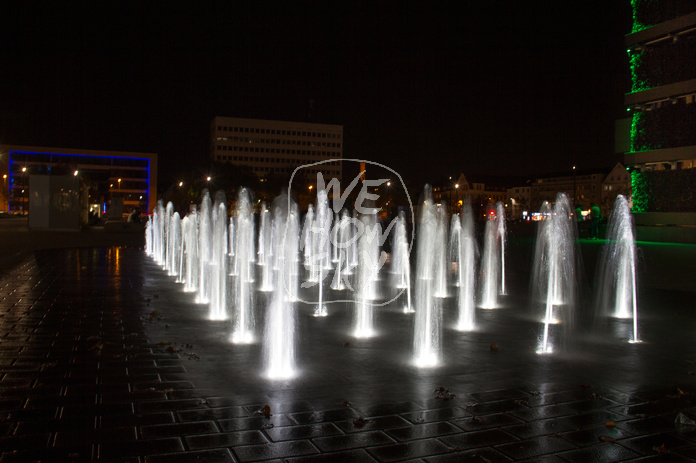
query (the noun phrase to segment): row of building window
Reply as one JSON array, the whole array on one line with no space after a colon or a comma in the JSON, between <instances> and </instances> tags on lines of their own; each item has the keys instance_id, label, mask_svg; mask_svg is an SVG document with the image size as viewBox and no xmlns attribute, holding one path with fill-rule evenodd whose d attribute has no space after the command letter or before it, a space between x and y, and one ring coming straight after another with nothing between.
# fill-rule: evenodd
<instances>
[{"instance_id":1,"label":"row of building window","mask_svg":"<svg viewBox=\"0 0 696 463\"><path fill-rule=\"evenodd\" d=\"M542 187L534 187L533 192L552 191L558 191L558 187L556 186L550 185L552 186ZM576 185L577 191L585 190L589 189L588 186L584 185ZM591 187L592 190L595 190L597 185L592 184ZM572 187L569 188L572 190Z\"/></svg>"},{"instance_id":2,"label":"row of building window","mask_svg":"<svg viewBox=\"0 0 696 463\"><path fill-rule=\"evenodd\" d=\"M226 156L217 156L215 160L222 161L229 161L265 163L276 163L291 164L300 165L305 163L305 161L300 159L292 159L272 158L241 156ZM321 164L324 165L339 166L340 161L332 161Z\"/></svg>"},{"instance_id":3,"label":"row of building window","mask_svg":"<svg viewBox=\"0 0 696 463\"><path fill-rule=\"evenodd\" d=\"M292 136L300 136L318 138L328 138L337 139L341 138L340 134L320 132L313 132L289 130L269 129L257 128L241 127L217 126L217 131L228 131L236 133L253 133Z\"/></svg>"},{"instance_id":4,"label":"row of building window","mask_svg":"<svg viewBox=\"0 0 696 463\"><path fill-rule=\"evenodd\" d=\"M247 152L254 153L280 154L295 155L324 156L340 156L340 152L309 150L296 150L273 148L268 148L258 147L217 145L216 150L221 151Z\"/></svg>"},{"instance_id":5,"label":"row of building window","mask_svg":"<svg viewBox=\"0 0 696 463\"><path fill-rule=\"evenodd\" d=\"M292 173L295 169L292 167L254 167L253 170L257 173ZM319 172L323 173L325 177L336 177L340 175L340 171L336 170L312 169L303 169L301 172L305 174L315 174Z\"/></svg>"},{"instance_id":6,"label":"row of building window","mask_svg":"<svg viewBox=\"0 0 696 463\"><path fill-rule=\"evenodd\" d=\"M341 148L341 143L333 142L308 141L304 140L274 139L268 139L245 137L217 137L217 141L223 141L243 143L256 143L260 144L283 145L312 146L312 147Z\"/></svg>"}]
</instances>

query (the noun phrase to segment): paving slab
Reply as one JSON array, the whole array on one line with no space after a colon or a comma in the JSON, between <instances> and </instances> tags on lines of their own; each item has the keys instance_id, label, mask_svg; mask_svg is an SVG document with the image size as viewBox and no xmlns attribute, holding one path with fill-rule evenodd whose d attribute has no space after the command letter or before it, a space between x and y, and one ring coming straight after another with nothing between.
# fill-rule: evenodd
<instances>
[{"instance_id":1,"label":"paving slab","mask_svg":"<svg viewBox=\"0 0 696 463\"><path fill-rule=\"evenodd\" d=\"M567 351L537 356L538 321L526 301L524 281L510 287L519 293L504 300L503 308L478 312L478 331L464 334L452 330L454 301L446 300L443 365L421 370L410 363L412 319L389 306L377 314L378 337L366 340L351 338L352 306L331 306L327 319L312 318L312 307L297 307L299 377L277 382L264 378L261 344L234 345L229 342L231 322L207 320L207 308L167 275L136 245L17 250L0 275L0 461L367 461L613 461L657 458L689 462L696 454L696 426L675 423L680 414L696 420L696 348L691 341L696 319L692 290L647 286L640 295L642 344L627 344L621 322L607 322L598 335L590 325L580 326ZM259 327L265 315L265 295L256 295ZM438 387L445 387L454 395L448 400L435 398ZM511 256L526 256L529 250L511 249ZM267 417L261 409L271 407Z\"/></svg>"}]
</instances>

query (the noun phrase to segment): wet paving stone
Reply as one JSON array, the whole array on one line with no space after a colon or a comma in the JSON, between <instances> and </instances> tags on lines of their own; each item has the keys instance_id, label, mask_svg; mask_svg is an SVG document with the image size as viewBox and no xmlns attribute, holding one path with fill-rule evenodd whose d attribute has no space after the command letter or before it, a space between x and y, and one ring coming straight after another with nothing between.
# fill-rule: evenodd
<instances>
[{"instance_id":1,"label":"wet paving stone","mask_svg":"<svg viewBox=\"0 0 696 463\"><path fill-rule=\"evenodd\" d=\"M511 346L519 320L508 325L513 337L499 342L506 348L489 357L489 341L482 343L478 354L474 345L457 346L457 355L465 356L468 373L445 368L425 374L411 370L407 382L392 381L392 377L404 378L403 369L394 358L383 358L375 372L361 365L366 357L388 355L388 346L365 349L369 343L353 341L348 349L340 335L333 352L330 342L325 349L341 359L335 370L310 371L303 391L286 382L272 383L250 372L205 383L234 362L244 361L226 341L216 352L208 321L199 318L201 306L186 303L179 287L137 249L121 249L117 274L113 249L48 251L26 256L25 262L0 276L0 461L131 461L135 462L220 461L372 462L377 461L445 462L458 461L533 461L537 462L634 460L689 461L696 458L696 428L674 425L678 411L696 417L696 399L685 370L677 387L671 378L668 386L620 384L595 379L590 369L575 375L553 358L528 357L520 367L505 357L518 355ZM188 360L183 353L166 352L168 340L182 345L192 341L201 360ZM433 389L446 384L457 396L448 401L433 398ZM544 365L541 377L525 376L535 363ZM254 414L267 403L272 408L270 419ZM297 318L305 330L310 320L300 307ZM334 375L338 389L323 386ZM648 365L659 357L652 354L642 360ZM165 318L148 320L155 309ZM615 421L616 428L606 428L606 421ZM600 442L600 435L616 441Z\"/></svg>"},{"instance_id":2,"label":"wet paving stone","mask_svg":"<svg viewBox=\"0 0 696 463\"><path fill-rule=\"evenodd\" d=\"M261 431L238 431L238 432L201 435L185 436L184 439L188 448L193 450L222 447L234 447L244 445L259 444L268 443L269 441Z\"/></svg>"},{"instance_id":3,"label":"wet paving stone","mask_svg":"<svg viewBox=\"0 0 696 463\"><path fill-rule=\"evenodd\" d=\"M450 434L461 433L461 429L447 422L437 422L435 423L420 424L399 428L388 429L386 433L400 442L440 436L445 436Z\"/></svg>"},{"instance_id":4,"label":"wet paving stone","mask_svg":"<svg viewBox=\"0 0 696 463\"><path fill-rule=\"evenodd\" d=\"M337 425L344 432L349 433L360 432L372 430L381 430L391 428L405 427L413 424L400 416L396 415L384 416L371 418L361 423L356 423L355 420L338 421L333 424Z\"/></svg>"},{"instance_id":5,"label":"wet paving stone","mask_svg":"<svg viewBox=\"0 0 696 463\"><path fill-rule=\"evenodd\" d=\"M338 452L294 458L286 459L283 461L290 463L372 463L378 462L364 450L360 449L342 452Z\"/></svg>"},{"instance_id":6,"label":"wet paving stone","mask_svg":"<svg viewBox=\"0 0 696 463\"><path fill-rule=\"evenodd\" d=\"M516 460L530 459L549 454L561 452L577 448L572 444L557 437L541 436L536 438L495 446L497 450Z\"/></svg>"},{"instance_id":7,"label":"wet paving stone","mask_svg":"<svg viewBox=\"0 0 696 463\"><path fill-rule=\"evenodd\" d=\"M359 448L364 448L395 443L395 441L384 433L380 431L366 431L364 432L320 438L313 439L313 443L324 452L333 452L350 449Z\"/></svg>"},{"instance_id":8,"label":"wet paving stone","mask_svg":"<svg viewBox=\"0 0 696 463\"><path fill-rule=\"evenodd\" d=\"M214 433L219 431L212 421L199 421L197 422L166 424L152 425L141 426L139 430L140 436L144 439L183 436L197 434Z\"/></svg>"},{"instance_id":9,"label":"wet paving stone","mask_svg":"<svg viewBox=\"0 0 696 463\"><path fill-rule=\"evenodd\" d=\"M214 449L216 450L193 451L182 453L175 453L155 455L146 456L144 459L145 463L188 463L192 462L203 463L215 463L234 462L234 459L228 449Z\"/></svg>"},{"instance_id":10,"label":"wet paving stone","mask_svg":"<svg viewBox=\"0 0 696 463\"><path fill-rule=\"evenodd\" d=\"M291 426L297 424L284 415L274 415L268 419L262 416L258 416L243 418L236 418L221 420L217 421L218 425L223 432L227 432L247 430L257 430L261 429L265 426Z\"/></svg>"},{"instance_id":11,"label":"wet paving stone","mask_svg":"<svg viewBox=\"0 0 696 463\"><path fill-rule=\"evenodd\" d=\"M293 440L315 438L330 436L339 434L343 434L341 430L332 423L318 423L320 424L283 427L275 427L264 430L271 440L275 442Z\"/></svg>"},{"instance_id":12,"label":"wet paving stone","mask_svg":"<svg viewBox=\"0 0 696 463\"><path fill-rule=\"evenodd\" d=\"M243 462L265 460L276 458L282 458L318 454L319 450L309 441L305 440L296 441L273 443L256 445L240 446L234 448L233 451L239 461Z\"/></svg>"},{"instance_id":13,"label":"wet paving stone","mask_svg":"<svg viewBox=\"0 0 696 463\"><path fill-rule=\"evenodd\" d=\"M628 449L619 444L613 443L601 443L571 451L558 454L559 457L570 462L608 462L629 460L633 460L639 458L640 454L634 451Z\"/></svg>"},{"instance_id":14,"label":"wet paving stone","mask_svg":"<svg viewBox=\"0 0 696 463\"><path fill-rule=\"evenodd\" d=\"M619 444L643 455L652 455L661 453L672 452L679 449L692 446L690 442L672 433L661 433L644 436L640 436L621 440Z\"/></svg>"},{"instance_id":15,"label":"wet paving stone","mask_svg":"<svg viewBox=\"0 0 696 463\"><path fill-rule=\"evenodd\" d=\"M508 457L501 453L491 448L484 448L468 451L454 451L444 455L427 457L427 463L480 463L484 462L499 463L505 463L513 461Z\"/></svg>"},{"instance_id":16,"label":"wet paving stone","mask_svg":"<svg viewBox=\"0 0 696 463\"><path fill-rule=\"evenodd\" d=\"M428 456L432 456L449 452L451 450L446 445L436 440L430 439L421 440L395 444L384 446L368 448L368 452L378 460L382 462L387 462L411 459Z\"/></svg>"}]
</instances>

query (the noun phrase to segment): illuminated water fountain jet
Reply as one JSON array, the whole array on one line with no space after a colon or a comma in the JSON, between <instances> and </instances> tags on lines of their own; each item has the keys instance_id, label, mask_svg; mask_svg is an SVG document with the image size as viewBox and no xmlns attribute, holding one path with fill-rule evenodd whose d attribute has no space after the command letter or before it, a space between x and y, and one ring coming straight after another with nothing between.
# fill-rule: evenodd
<instances>
[{"instance_id":1,"label":"illuminated water fountain jet","mask_svg":"<svg viewBox=\"0 0 696 463\"><path fill-rule=\"evenodd\" d=\"M410 255L409 243L407 238L405 214L401 211L397 217L394 229L394 234L392 246L392 260L391 264L392 278L392 283L395 288L405 290L406 296L406 302L403 308L404 313L414 313L411 298L411 284Z\"/></svg>"},{"instance_id":2,"label":"illuminated water fountain jet","mask_svg":"<svg viewBox=\"0 0 696 463\"><path fill-rule=\"evenodd\" d=\"M291 286L297 284L297 257L299 241L299 221L297 205L286 196L280 196L273 202L272 209L273 219L276 232L273 241L273 251L277 264L278 270L275 274L274 288L266 314L266 319L263 342L264 372L269 379L290 379L296 375L295 341L295 309L293 301L298 289Z\"/></svg>"},{"instance_id":3,"label":"illuminated water fountain jet","mask_svg":"<svg viewBox=\"0 0 696 463\"><path fill-rule=\"evenodd\" d=\"M199 280L197 298L197 302L204 304L209 303L210 291L210 262L212 254L211 248L212 240L212 202L208 191L204 190L200 210L198 214L199 231L198 235L199 243L198 249L199 265Z\"/></svg>"},{"instance_id":4,"label":"illuminated water fountain jet","mask_svg":"<svg viewBox=\"0 0 696 463\"><path fill-rule=\"evenodd\" d=\"M453 224L453 233L457 235L455 250L457 254L458 310L456 329L460 331L469 331L475 329L475 311L476 307L475 298L476 257L477 253L476 242L474 234L474 217L471 205L468 203L463 206L461 217L454 215L452 220Z\"/></svg>"},{"instance_id":5,"label":"illuminated water fountain jet","mask_svg":"<svg viewBox=\"0 0 696 463\"><path fill-rule=\"evenodd\" d=\"M556 204L552 207L546 203L541 208L546 220L541 222L538 231L533 267L532 296L534 301L542 304L544 311L542 322L543 331L537 353L551 353L561 337L559 332L553 340L550 331L550 326L561 322L563 326L560 330L567 334L570 330L574 317L574 310L576 295L576 255L575 251L576 229L572 219L572 212L568 198L563 192L556 195Z\"/></svg>"},{"instance_id":6,"label":"illuminated water fountain jet","mask_svg":"<svg viewBox=\"0 0 696 463\"><path fill-rule=\"evenodd\" d=\"M491 214L486 222L484 233L484 239L483 252L480 269L481 274L479 280L481 293L480 298L480 306L483 308L497 308L499 305L499 295L504 294L505 289L504 280L505 271L504 268L505 263L504 258L506 236L505 219L504 209L502 203L498 203L495 209L495 214Z\"/></svg>"},{"instance_id":7,"label":"illuminated water fountain jet","mask_svg":"<svg viewBox=\"0 0 696 463\"><path fill-rule=\"evenodd\" d=\"M236 205L235 216L235 234L234 238L235 252L235 260L238 266L238 271L234 279L234 306L232 311L232 330L231 341L238 344L252 343L254 339L254 293L251 288L254 280L254 253L255 232L254 217L248 190L243 188L239 193Z\"/></svg>"},{"instance_id":8,"label":"illuminated water fountain jet","mask_svg":"<svg viewBox=\"0 0 696 463\"><path fill-rule=\"evenodd\" d=\"M212 226L213 238L212 236L211 257L208 266L210 274L210 285L209 320L225 320L228 318L227 305L228 252L227 254L228 240L228 216L225 198L223 194L219 192L216 196L215 204L213 209Z\"/></svg>"},{"instance_id":9,"label":"illuminated water fountain jet","mask_svg":"<svg viewBox=\"0 0 696 463\"><path fill-rule=\"evenodd\" d=\"M415 294L415 317L413 342L414 350L414 364L419 367L432 367L439 364L441 353L441 342L442 298L435 298L433 285L437 262L438 252L434 252L433 246L444 246L444 243L438 243L436 239L440 234L437 228L442 224L435 206L430 185L426 185L418 223L420 232L416 234L417 244L416 277Z\"/></svg>"},{"instance_id":10,"label":"illuminated water fountain jet","mask_svg":"<svg viewBox=\"0 0 696 463\"><path fill-rule=\"evenodd\" d=\"M627 200L623 195L618 195L611 214L607 230L607 242L603 247L598 280L598 304L603 313L622 319L632 319L632 336L629 342L640 342L638 331L636 268L636 248L633 222Z\"/></svg>"}]
</instances>

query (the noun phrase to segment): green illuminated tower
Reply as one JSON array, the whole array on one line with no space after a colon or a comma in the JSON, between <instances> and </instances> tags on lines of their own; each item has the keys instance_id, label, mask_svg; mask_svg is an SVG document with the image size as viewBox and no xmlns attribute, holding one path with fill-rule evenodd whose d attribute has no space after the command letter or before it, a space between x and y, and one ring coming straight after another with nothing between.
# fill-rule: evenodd
<instances>
[{"instance_id":1,"label":"green illuminated tower","mask_svg":"<svg viewBox=\"0 0 696 463\"><path fill-rule=\"evenodd\" d=\"M657 186L674 184L676 179L693 185L696 171L696 0L631 0L633 16L633 29L625 38L632 80L630 92L625 95L625 103L630 116L630 149L625 154L625 164L634 170L634 211L661 211L665 208L656 204L667 204L675 198L654 202L655 195L663 194L672 196L672 192L663 192L664 188ZM695 205L669 206L677 209L692 208L696 206ZM687 169L691 172L658 173L658 171L683 171Z\"/></svg>"}]
</instances>

